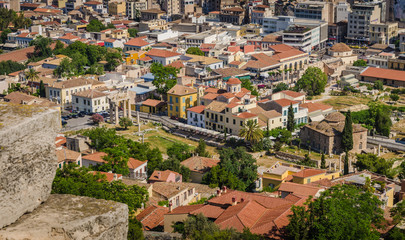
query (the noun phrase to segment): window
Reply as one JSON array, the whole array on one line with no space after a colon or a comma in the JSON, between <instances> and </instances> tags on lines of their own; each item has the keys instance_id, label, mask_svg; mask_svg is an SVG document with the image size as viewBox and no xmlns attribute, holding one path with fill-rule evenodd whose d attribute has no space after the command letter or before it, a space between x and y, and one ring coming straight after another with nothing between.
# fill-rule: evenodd
<instances>
[{"instance_id":1,"label":"window","mask_svg":"<svg viewBox=\"0 0 405 240\"><path fill-rule=\"evenodd\" d=\"M307 184L311 182L311 179L309 177L307 180Z\"/></svg>"},{"instance_id":2,"label":"window","mask_svg":"<svg viewBox=\"0 0 405 240\"><path fill-rule=\"evenodd\" d=\"M233 124L235 125L236 124L236 120L234 118L233 120Z\"/></svg>"},{"instance_id":3,"label":"window","mask_svg":"<svg viewBox=\"0 0 405 240\"><path fill-rule=\"evenodd\" d=\"M80 102L79 101L79 99L78 98L74 98L76 99L76 103Z\"/></svg>"},{"instance_id":4,"label":"window","mask_svg":"<svg viewBox=\"0 0 405 240\"><path fill-rule=\"evenodd\" d=\"M170 104L174 103L172 101L172 96L170 96L170 102L169 100Z\"/></svg>"},{"instance_id":5,"label":"window","mask_svg":"<svg viewBox=\"0 0 405 240\"><path fill-rule=\"evenodd\" d=\"M243 126L243 121L240 121L240 126Z\"/></svg>"},{"instance_id":6,"label":"window","mask_svg":"<svg viewBox=\"0 0 405 240\"><path fill-rule=\"evenodd\" d=\"M193 100L193 96L190 96L190 102L194 101Z\"/></svg>"},{"instance_id":7,"label":"window","mask_svg":"<svg viewBox=\"0 0 405 240\"><path fill-rule=\"evenodd\" d=\"M222 123L223 119L223 116L220 116L220 120Z\"/></svg>"},{"instance_id":8,"label":"window","mask_svg":"<svg viewBox=\"0 0 405 240\"><path fill-rule=\"evenodd\" d=\"M67 97L69 95L69 91L67 89L66 93Z\"/></svg>"},{"instance_id":9,"label":"window","mask_svg":"<svg viewBox=\"0 0 405 240\"><path fill-rule=\"evenodd\" d=\"M170 108L171 112L173 110L173 106L171 104Z\"/></svg>"},{"instance_id":10,"label":"window","mask_svg":"<svg viewBox=\"0 0 405 240\"><path fill-rule=\"evenodd\" d=\"M178 97L175 98L176 102L177 104L178 102Z\"/></svg>"},{"instance_id":11,"label":"window","mask_svg":"<svg viewBox=\"0 0 405 240\"><path fill-rule=\"evenodd\" d=\"M288 115L287 114L287 110L284 110L283 115L284 116Z\"/></svg>"},{"instance_id":12,"label":"window","mask_svg":"<svg viewBox=\"0 0 405 240\"><path fill-rule=\"evenodd\" d=\"M87 100L83 99L83 104L86 105L86 101Z\"/></svg>"},{"instance_id":13,"label":"window","mask_svg":"<svg viewBox=\"0 0 405 240\"><path fill-rule=\"evenodd\" d=\"M229 122L229 118L227 116L226 121L227 124Z\"/></svg>"},{"instance_id":14,"label":"window","mask_svg":"<svg viewBox=\"0 0 405 240\"><path fill-rule=\"evenodd\" d=\"M186 111L186 107L184 105L183 107L183 111Z\"/></svg>"},{"instance_id":15,"label":"window","mask_svg":"<svg viewBox=\"0 0 405 240\"><path fill-rule=\"evenodd\" d=\"M176 106L176 112L178 112L178 106Z\"/></svg>"},{"instance_id":16,"label":"window","mask_svg":"<svg viewBox=\"0 0 405 240\"><path fill-rule=\"evenodd\" d=\"M181 99L184 100L181 102L185 103L186 98L185 97Z\"/></svg>"}]
</instances>

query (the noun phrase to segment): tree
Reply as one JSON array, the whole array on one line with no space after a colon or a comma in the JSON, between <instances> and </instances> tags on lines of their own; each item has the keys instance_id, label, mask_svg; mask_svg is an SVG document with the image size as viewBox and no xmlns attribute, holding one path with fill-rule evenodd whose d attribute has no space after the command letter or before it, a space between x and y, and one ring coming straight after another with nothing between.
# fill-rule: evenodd
<instances>
[{"instance_id":1,"label":"tree","mask_svg":"<svg viewBox=\"0 0 405 240\"><path fill-rule=\"evenodd\" d=\"M120 117L119 124L119 125L125 129L125 130L129 128L128 127L133 125L132 120L126 117L122 117L121 119Z\"/></svg>"},{"instance_id":2,"label":"tree","mask_svg":"<svg viewBox=\"0 0 405 240\"><path fill-rule=\"evenodd\" d=\"M189 178L191 173L190 169L180 164L182 163L177 159L173 158L169 158L168 160L163 161L157 169L160 170L164 171L165 170L170 170L178 173L182 175L182 181L185 182L189 181Z\"/></svg>"},{"instance_id":3,"label":"tree","mask_svg":"<svg viewBox=\"0 0 405 240\"><path fill-rule=\"evenodd\" d=\"M328 77L327 76L320 68L314 67L308 67L302 77L297 81L296 86L296 90L298 91L303 90L308 94L306 95L312 96L319 95L325 91L325 85L326 87Z\"/></svg>"},{"instance_id":4,"label":"tree","mask_svg":"<svg viewBox=\"0 0 405 240\"><path fill-rule=\"evenodd\" d=\"M392 217L393 221L394 224L398 224L402 222L400 221L404 221L405 217L405 201L403 200L399 202L398 202L394 207L390 209L390 216Z\"/></svg>"},{"instance_id":5,"label":"tree","mask_svg":"<svg viewBox=\"0 0 405 240\"><path fill-rule=\"evenodd\" d=\"M254 188L254 183L257 178L257 169L256 160L250 154L246 152L245 148L241 147L237 147L236 149L228 148L224 148L220 150L220 160L219 164L211 169L203 178L203 183L210 185L210 187L219 187L226 186L232 189L236 189L245 191Z\"/></svg>"},{"instance_id":6,"label":"tree","mask_svg":"<svg viewBox=\"0 0 405 240\"><path fill-rule=\"evenodd\" d=\"M343 127L342 138L342 147L343 149L346 153L353 149L353 128L351 114L350 110L349 110L346 115L344 129Z\"/></svg>"},{"instance_id":7,"label":"tree","mask_svg":"<svg viewBox=\"0 0 405 240\"><path fill-rule=\"evenodd\" d=\"M35 71L35 69L31 68L26 72L25 73L26 79L29 81L35 81L39 79L39 72ZM41 81L42 83L42 80Z\"/></svg>"},{"instance_id":8,"label":"tree","mask_svg":"<svg viewBox=\"0 0 405 240\"><path fill-rule=\"evenodd\" d=\"M94 124L98 125L102 122L104 122L104 120L103 116L100 116L102 115L95 113L97 114L93 114L90 119Z\"/></svg>"},{"instance_id":9,"label":"tree","mask_svg":"<svg viewBox=\"0 0 405 240\"><path fill-rule=\"evenodd\" d=\"M239 133L239 136L243 138L249 142L254 144L255 143L259 142L263 137L263 132L260 128L256 121L252 120L248 120L243 126Z\"/></svg>"},{"instance_id":10,"label":"tree","mask_svg":"<svg viewBox=\"0 0 405 240\"><path fill-rule=\"evenodd\" d=\"M285 239L300 239L304 240L315 239L345 239L349 240L360 239L379 239L380 235L377 230L382 228L381 224L384 222L383 211L380 207L382 203L378 198L371 193L359 189L353 185L348 185L347 184L334 186L321 193L321 196L317 199L309 198L305 204L307 206L292 206L292 213L289 217L290 221L285 230Z\"/></svg>"},{"instance_id":11,"label":"tree","mask_svg":"<svg viewBox=\"0 0 405 240\"><path fill-rule=\"evenodd\" d=\"M1 61L0 64L0 75L7 75L11 73L25 69L25 65L20 63L9 60L5 61Z\"/></svg>"},{"instance_id":12,"label":"tree","mask_svg":"<svg viewBox=\"0 0 405 240\"><path fill-rule=\"evenodd\" d=\"M147 155L146 159L148 160L148 164L147 169L149 177L150 176L156 168L157 168L162 164L163 160L162 154L158 148L153 148L155 149L150 149L147 151Z\"/></svg>"},{"instance_id":13,"label":"tree","mask_svg":"<svg viewBox=\"0 0 405 240\"><path fill-rule=\"evenodd\" d=\"M55 46L54 51L59 51L64 49L64 44L59 40L58 39L55 43Z\"/></svg>"},{"instance_id":14,"label":"tree","mask_svg":"<svg viewBox=\"0 0 405 240\"><path fill-rule=\"evenodd\" d=\"M310 158L308 153L307 152L304 156L304 159L298 162L298 164L307 166L312 167L316 167L315 162L310 159L312 158Z\"/></svg>"},{"instance_id":15,"label":"tree","mask_svg":"<svg viewBox=\"0 0 405 240\"><path fill-rule=\"evenodd\" d=\"M176 159L180 161L184 161L186 159L191 157L192 156L192 152L190 146L187 145L187 144L175 142L174 144L170 146L167 150L167 155L171 158Z\"/></svg>"},{"instance_id":16,"label":"tree","mask_svg":"<svg viewBox=\"0 0 405 240\"><path fill-rule=\"evenodd\" d=\"M405 179L405 161L402 161L399 167L398 166L399 173L398 177L400 178L398 179Z\"/></svg>"},{"instance_id":17,"label":"tree","mask_svg":"<svg viewBox=\"0 0 405 240\"><path fill-rule=\"evenodd\" d=\"M138 30L133 28L129 28L128 31L128 33L130 34L130 38L131 36L132 38L137 36Z\"/></svg>"},{"instance_id":18,"label":"tree","mask_svg":"<svg viewBox=\"0 0 405 240\"><path fill-rule=\"evenodd\" d=\"M8 28L6 29L5 30L1 32L0 39L0 43L6 43L7 39L7 35L10 33L12 33L11 29Z\"/></svg>"},{"instance_id":19,"label":"tree","mask_svg":"<svg viewBox=\"0 0 405 240\"><path fill-rule=\"evenodd\" d=\"M368 66L367 65L367 63L365 60L361 59L358 59L360 60L355 60L357 61L353 62L353 66L364 67Z\"/></svg>"},{"instance_id":20,"label":"tree","mask_svg":"<svg viewBox=\"0 0 405 240\"><path fill-rule=\"evenodd\" d=\"M287 130L291 132L293 132L295 127L294 117L294 113L293 108L291 103L288 109L288 113L287 126Z\"/></svg>"},{"instance_id":21,"label":"tree","mask_svg":"<svg viewBox=\"0 0 405 240\"><path fill-rule=\"evenodd\" d=\"M278 83L275 87L272 92L273 94L281 91L288 90L288 85L285 83Z\"/></svg>"},{"instance_id":22,"label":"tree","mask_svg":"<svg viewBox=\"0 0 405 240\"><path fill-rule=\"evenodd\" d=\"M31 46L35 46L34 48L34 52L33 54L36 59L36 60L40 60L52 56L52 50L50 46L50 45L52 41L50 38L47 38L40 36L38 37L32 41L30 43Z\"/></svg>"},{"instance_id":23,"label":"tree","mask_svg":"<svg viewBox=\"0 0 405 240\"><path fill-rule=\"evenodd\" d=\"M72 71L73 73L72 69L71 60L70 62L69 58L63 58L60 63L58 67L54 70L53 74L59 77L65 77L71 75Z\"/></svg>"},{"instance_id":24,"label":"tree","mask_svg":"<svg viewBox=\"0 0 405 240\"><path fill-rule=\"evenodd\" d=\"M86 30L89 32L99 32L103 30L107 29L107 28L103 23L96 19L92 19L94 20L91 20L89 24L86 26Z\"/></svg>"},{"instance_id":25,"label":"tree","mask_svg":"<svg viewBox=\"0 0 405 240\"><path fill-rule=\"evenodd\" d=\"M325 155L322 151L321 160L321 167L322 169L326 169L326 164Z\"/></svg>"},{"instance_id":26,"label":"tree","mask_svg":"<svg viewBox=\"0 0 405 240\"><path fill-rule=\"evenodd\" d=\"M349 173L349 156L348 152L346 152L344 160L344 175L350 174Z\"/></svg>"},{"instance_id":27,"label":"tree","mask_svg":"<svg viewBox=\"0 0 405 240\"><path fill-rule=\"evenodd\" d=\"M106 59L107 63L105 66L106 70L109 71L114 71L119 64L120 64L122 60L122 56L120 52L115 49L113 50L108 50L106 55Z\"/></svg>"},{"instance_id":28,"label":"tree","mask_svg":"<svg viewBox=\"0 0 405 240\"><path fill-rule=\"evenodd\" d=\"M199 143L196 149L195 150L195 154L199 155L197 156L206 157L210 157L210 155L208 151L206 151L206 143L204 139L200 138Z\"/></svg>"},{"instance_id":29,"label":"tree","mask_svg":"<svg viewBox=\"0 0 405 240\"><path fill-rule=\"evenodd\" d=\"M46 96L46 90L44 84L42 80L40 80L39 90L39 94L41 98L42 97L45 98Z\"/></svg>"},{"instance_id":30,"label":"tree","mask_svg":"<svg viewBox=\"0 0 405 240\"><path fill-rule=\"evenodd\" d=\"M383 90L383 85L382 81L378 80L374 83L374 89L381 90L379 91Z\"/></svg>"},{"instance_id":31,"label":"tree","mask_svg":"<svg viewBox=\"0 0 405 240\"><path fill-rule=\"evenodd\" d=\"M200 49L197 47L189 47L186 52L188 54L196 55L201 56L205 56L204 52Z\"/></svg>"},{"instance_id":32,"label":"tree","mask_svg":"<svg viewBox=\"0 0 405 240\"><path fill-rule=\"evenodd\" d=\"M360 171L364 170L368 170L375 173L384 175L388 177L389 178L394 178L396 174L396 170L392 168L395 161L393 160L387 160L378 156L374 154L369 153L367 154L357 154L357 160L353 165Z\"/></svg>"},{"instance_id":33,"label":"tree","mask_svg":"<svg viewBox=\"0 0 405 240\"><path fill-rule=\"evenodd\" d=\"M255 96L259 96L259 94L257 90L253 85L251 81L248 79L240 79L242 83L241 86L242 88L246 88L247 90L251 91L251 94Z\"/></svg>"},{"instance_id":34,"label":"tree","mask_svg":"<svg viewBox=\"0 0 405 240\"><path fill-rule=\"evenodd\" d=\"M171 66L164 66L160 63L153 63L151 66L151 72L154 76L154 79L152 83L157 89L158 94L166 94L168 90L169 90L177 84L177 74L179 70Z\"/></svg>"},{"instance_id":35,"label":"tree","mask_svg":"<svg viewBox=\"0 0 405 240\"><path fill-rule=\"evenodd\" d=\"M391 129L392 123L390 117L390 111L388 110L384 110L380 108L378 108L375 117L375 126L374 126L377 133L384 136L389 136L390 132L390 127Z\"/></svg>"},{"instance_id":36,"label":"tree","mask_svg":"<svg viewBox=\"0 0 405 240\"><path fill-rule=\"evenodd\" d=\"M400 98L398 94L390 94L390 99L393 101L398 101L399 99Z\"/></svg>"},{"instance_id":37,"label":"tree","mask_svg":"<svg viewBox=\"0 0 405 240\"><path fill-rule=\"evenodd\" d=\"M143 226L142 225L136 218L131 218L130 216L128 226L128 234L127 239L130 240L144 240L143 230Z\"/></svg>"}]
</instances>

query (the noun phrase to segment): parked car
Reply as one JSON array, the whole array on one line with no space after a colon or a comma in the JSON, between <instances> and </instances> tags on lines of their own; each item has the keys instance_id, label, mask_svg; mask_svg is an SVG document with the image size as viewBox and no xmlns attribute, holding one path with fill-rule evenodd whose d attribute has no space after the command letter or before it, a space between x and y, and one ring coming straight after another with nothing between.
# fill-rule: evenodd
<instances>
[{"instance_id":1,"label":"parked car","mask_svg":"<svg viewBox=\"0 0 405 240\"><path fill-rule=\"evenodd\" d=\"M67 124L67 121L63 120L61 121L62 125L63 126Z\"/></svg>"},{"instance_id":2,"label":"parked car","mask_svg":"<svg viewBox=\"0 0 405 240\"><path fill-rule=\"evenodd\" d=\"M78 115L78 117L84 117L85 116L85 112L80 112L76 115Z\"/></svg>"},{"instance_id":3,"label":"parked car","mask_svg":"<svg viewBox=\"0 0 405 240\"><path fill-rule=\"evenodd\" d=\"M71 116L74 118L78 118L78 114L72 114Z\"/></svg>"}]
</instances>

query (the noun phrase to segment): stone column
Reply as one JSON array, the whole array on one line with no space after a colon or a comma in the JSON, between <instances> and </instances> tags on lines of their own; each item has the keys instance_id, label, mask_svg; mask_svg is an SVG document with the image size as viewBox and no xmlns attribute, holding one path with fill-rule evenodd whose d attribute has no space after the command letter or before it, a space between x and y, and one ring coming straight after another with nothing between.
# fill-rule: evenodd
<instances>
[{"instance_id":1,"label":"stone column","mask_svg":"<svg viewBox=\"0 0 405 240\"><path fill-rule=\"evenodd\" d=\"M342 171L342 165L341 167L342 163L341 165L342 161L342 153L339 157L339 171Z\"/></svg>"},{"instance_id":2,"label":"stone column","mask_svg":"<svg viewBox=\"0 0 405 240\"><path fill-rule=\"evenodd\" d=\"M122 101L123 105L123 117L127 117L127 113L126 100L124 100Z\"/></svg>"},{"instance_id":3,"label":"stone column","mask_svg":"<svg viewBox=\"0 0 405 240\"><path fill-rule=\"evenodd\" d=\"M130 100L126 100L128 101L128 118L132 120L132 112L131 107Z\"/></svg>"},{"instance_id":4,"label":"stone column","mask_svg":"<svg viewBox=\"0 0 405 240\"><path fill-rule=\"evenodd\" d=\"M139 133L141 129L140 128L141 125L140 120L139 111L137 111L137 121L138 127L138 131Z\"/></svg>"},{"instance_id":5,"label":"stone column","mask_svg":"<svg viewBox=\"0 0 405 240\"><path fill-rule=\"evenodd\" d=\"M113 119L113 105L110 99L109 105L110 119L110 123L112 123Z\"/></svg>"},{"instance_id":6,"label":"stone column","mask_svg":"<svg viewBox=\"0 0 405 240\"><path fill-rule=\"evenodd\" d=\"M118 125L119 121L119 111L118 104L115 104L115 120L114 124L117 125Z\"/></svg>"},{"instance_id":7,"label":"stone column","mask_svg":"<svg viewBox=\"0 0 405 240\"><path fill-rule=\"evenodd\" d=\"M378 156L380 156L381 152L381 144L378 144Z\"/></svg>"}]
</instances>

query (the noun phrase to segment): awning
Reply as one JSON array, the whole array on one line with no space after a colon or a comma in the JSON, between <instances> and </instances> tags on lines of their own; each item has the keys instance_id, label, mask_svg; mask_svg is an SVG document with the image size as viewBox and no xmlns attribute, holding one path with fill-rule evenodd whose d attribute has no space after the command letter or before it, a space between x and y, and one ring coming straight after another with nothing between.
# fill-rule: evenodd
<instances>
[{"instance_id":1,"label":"awning","mask_svg":"<svg viewBox=\"0 0 405 240\"><path fill-rule=\"evenodd\" d=\"M321 113L321 115L319 115L311 117L310 118L311 121L321 121L325 118L324 117Z\"/></svg>"}]
</instances>

